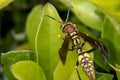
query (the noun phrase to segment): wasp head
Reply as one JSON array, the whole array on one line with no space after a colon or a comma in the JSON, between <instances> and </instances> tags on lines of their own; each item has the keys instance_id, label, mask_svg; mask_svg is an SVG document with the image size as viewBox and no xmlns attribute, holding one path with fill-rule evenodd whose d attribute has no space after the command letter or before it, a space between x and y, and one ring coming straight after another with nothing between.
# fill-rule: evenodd
<instances>
[{"instance_id":1,"label":"wasp head","mask_svg":"<svg viewBox=\"0 0 120 80\"><path fill-rule=\"evenodd\" d=\"M73 32L76 28L76 25L70 22L65 22L63 23L62 23L60 27L63 33L69 33Z\"/></svg>"}]
</instances>

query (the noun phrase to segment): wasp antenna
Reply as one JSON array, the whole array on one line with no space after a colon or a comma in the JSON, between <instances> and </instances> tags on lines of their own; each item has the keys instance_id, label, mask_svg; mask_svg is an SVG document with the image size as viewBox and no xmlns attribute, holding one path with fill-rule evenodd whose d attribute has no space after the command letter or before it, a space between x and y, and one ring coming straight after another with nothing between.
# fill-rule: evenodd
<instances>
[{"instance_id":1,"label":"wasp antenna","mask_svg":"<svg viewBox=\"0 0 120 80\"><path fill-rule=\"evenodd\" d=\"M65 21L66 22L68 22L69 16L69 12L70 12L68 8L67 17Z\"/></svg>"},{"instance_id":2,"label":"wasp antenna","mask_svg":"<svg viewBox=\"0 0 120 80\"><path fill-rule=\"evenodd\" d=\"M70 13L70 8L74 8L72 7L74 6L70 5L67 12L67 17L65 21L66 22L68 22ZM67 3L72 4L70 2Z\"/></svg>"},{"instance_id":3,"label":"wasp antenna","mask_svg":"<svg viewBox=\"0 0 120 80\"><path fill-rule=\"evenodd\" d=\"M48 15L43 15L50 18L60 23L64 23L63 22L58 20L53 17Z\"/></svg>"}]
</instances>

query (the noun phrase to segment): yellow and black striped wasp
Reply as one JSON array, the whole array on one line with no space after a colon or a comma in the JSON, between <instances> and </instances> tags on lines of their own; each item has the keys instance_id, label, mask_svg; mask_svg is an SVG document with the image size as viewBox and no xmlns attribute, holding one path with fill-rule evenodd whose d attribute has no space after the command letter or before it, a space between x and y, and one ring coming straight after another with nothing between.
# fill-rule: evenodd
<instances>
[{"instance_id":1,"label":"yellow and black striped wasp","mask_svg":"<svg viewBox=\"0 0 120 80\"><path fill-rule=\"evenodd\" d=\"M61 27L60 27L63 33L65 33L65 37L59 37L62 38L64 41L60 49L59 50L59 55L61 60L63 64L65 64L66 58L68 51L69 50L76 50L76 52L78 56L78 58L76 64L76 69L79 79L80 80L81 80L79 73L77 68L79 64L81 66L83 70L89 78L91 80L95 80L95 72L94 68L93 61L92 61L90 56L89 53L94 52L92 51L96 50L100 51L102 55L106 62L105 56L106 57L110 56L109 55L109 53L106 47L100 42L81 32L76 28L76 25L71 22L68 21L69 15L69 11L68 9L67 17L65 22L59 21L52 17L48 15L44 15L46 16L53 19L54 20L55 20L60 23L61 23ZM84 52L83 47L86 41L87 42L93 47L93 48L87 51L85 51ZM69 49L69 44L72 43L72 49ZM83 38L84 42L81 42L80 38Z\"/></svg>"}]
</instances>

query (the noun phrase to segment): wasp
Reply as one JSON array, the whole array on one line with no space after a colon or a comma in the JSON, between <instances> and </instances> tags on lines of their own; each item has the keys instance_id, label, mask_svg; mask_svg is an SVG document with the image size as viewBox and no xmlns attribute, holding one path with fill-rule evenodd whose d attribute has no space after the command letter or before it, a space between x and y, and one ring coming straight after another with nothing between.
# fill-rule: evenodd
<instances>
[{"instance_id":1,"label":"wasp","mask_svg":"<svg viewBox=\"0 0 120 80\"><path fill-rule=\"evenodd\" d=\"M62 38L64 41L60 49L59 50L59 55L61 60L63 64L65 64L66 58L68 51L69 50L71 51L76 50L76 52L78 56L78 58L76 64L76 69L79 79L80 80L81 80L79 73L77 67L78 69L78 65L80 65L81 66L83 70L89 78L91 80L95 80L95 72L93 62L89 54L90 53L94 51L95 50L99 50L97 51L101 52L102 55L105 60L106 60L105 57L108 56L109 56L109 52L105 46L104 45L104 44L98 41L83 33L79 31L76 27L76 25L69 21L68 22L69 15L69 11L68 9L67 17L65 21L66 22L59 21L52 17L48 15L44 15L46 16L53 19L54 20L55 20L60 23L61 23L60 29L61 29L64 34L65 32L65 37L61 37L61 35L60 38ZM83 47L86 41L87 42L92 46L92 49L88 50L87 51L83 50ZM73 48L69 49L69 44L72 43L72 47ZM85 41L83 43L80 38L81 38Z\"/></svg>"}]
</instances>

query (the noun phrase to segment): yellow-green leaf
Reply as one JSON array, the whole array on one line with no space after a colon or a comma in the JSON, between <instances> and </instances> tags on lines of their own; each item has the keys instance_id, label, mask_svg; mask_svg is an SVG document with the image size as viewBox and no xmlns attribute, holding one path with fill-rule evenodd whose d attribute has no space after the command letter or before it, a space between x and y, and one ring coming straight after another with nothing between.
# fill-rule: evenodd
<instances>
[{"instance_id":1,"label":"yellow-green leaf","mask_svg":"<svg viewBox=\"0 0 120 80\"><path fill-rule=\"evenodd\" d=\"M15 77L19 80L46 80L45 75L41 67L36 63L32 61L26 61L28 60L24 61L21 61L16 63L11 66L11 70Z\"/></svg>"},{"instance_id":2,"label":"yellow-green leaf","mask_svg":"<svg viewBox=\"0 0 120 80\"><path fill-rule=\"evenodd\" d=\"M4 8L6 6L14 0L0 0L0 9Z\"/></svg>"},{"instance_id":3,"label":"yellow-green leaf","mask_svg":"<svg viewBox=\"0 0 120 80\"><path fill-rule=\"evenodd\" d=\"M48 17L47 17L43 15L48 15L57 19L58 20L60 20L60 17L59 17L57 12L55 8L50 4L49 3L45 5L43 9L43 11L41 17L38 18L41 18L39 22L38 21L39 25L37 26L37 30L38 31L34 32L36 36L35 37L35 47L37 62L43 69L46 75L48 80L52 80L53 75L52 77L52 75L55 68L59 59L58 56L58 51L61 45L62 39L61 41L58 37L58 33L59 35L61 31L60 30L60 23L59 23L56 21Z\"/></svg>"},{"instance_id":4,"label":"yellow-green leaf","mask_svg":"<svg viewBox=\"0 0 120 80\"><path fill-rule=\"evenodd\" d=\"M43 6L39 5L35 6L29 14L27 18L26 25L26 30L28 39L30 44L33 49L35 49L35 38L37 29L39 25L40 19L41 13L42 15Z\"/></svg>"},{"instance_id":5,"label":"yellow-green leaf","mask_svg":"<svg viewBox=\"0 0 120 80\"><path fill-rule=\"evenodd\" d=\"M98 6L103 10L105 11L103 12L107 12L106 13L120 21L120 0L91 0L91 2L92 2Z\"/></svg>"},{"instance_id":6,"label":"yellow-green leaf","mask_svg":"<svg viewBox=\"0 0 120 80\"><path fill-rule=\"evenodd\" d=\"M15 79L10 70L10 66L15 63L19 61L28 60L33 60L34 61L35 60L35 56L33 52L25 50L21 50L19 51L10 51L6 53L2 53L1 56L1 61L3 68L4 72L8 78L10 80L15 80Z\"/></svg>"}]
</instances>

